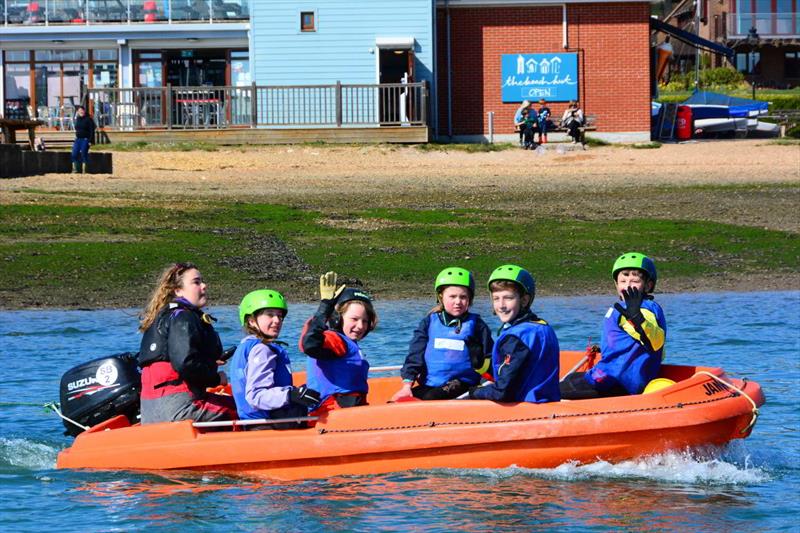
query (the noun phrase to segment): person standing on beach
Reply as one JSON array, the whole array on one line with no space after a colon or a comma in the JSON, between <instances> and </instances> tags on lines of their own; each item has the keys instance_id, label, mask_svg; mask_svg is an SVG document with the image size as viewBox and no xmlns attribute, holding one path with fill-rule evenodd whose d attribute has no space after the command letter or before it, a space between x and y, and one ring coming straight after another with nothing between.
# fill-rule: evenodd
<instances>
[{"instance_id":1,"label":"person standing on beach","mask_svg":"<svg viewBox=\"0 0 800 533\"><path fill-rule=\"evenodd\" d=\"M76 109L76 116L74 120L74 126L76 137L73 143L71 155L72 169L72 173L86 173L88 169L88 154L90 146L93 141L95 133L95 124L93 119L87 115L85 107L79 104Z\"/></svg>"}]
</instances>

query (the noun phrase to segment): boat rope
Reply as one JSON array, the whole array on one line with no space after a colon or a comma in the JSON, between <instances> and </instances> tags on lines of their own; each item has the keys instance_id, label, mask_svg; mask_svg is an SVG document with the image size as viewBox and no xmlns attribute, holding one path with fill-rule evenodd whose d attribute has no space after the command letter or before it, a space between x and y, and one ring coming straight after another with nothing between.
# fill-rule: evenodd
<instances>
[{"instance_id":1,"label":"boat rope","mask_svg":"<svg viewBox=\"0 0 800 533\"><path fill-rule=\"evenodd\" d=\"M349 433L407 429L416 429L428 427L453 426L496 424L550 420L562 418L571 418L607 415L627 414L641 412L651 412L678 409L688 406L708 404L736 397L737 393L730 391L728 395L709 399L678 403L671 405L614 410L579 413L558 414L554 413L540 416L497 420L463 421L451 421L441 422L431 421L426 423L372 428L336 429L317 428L320 434L331 433Z\"/></svg>"},{"instance_id":2,"label":"boat rope","mask_svg":"<svg viewBox=\"0 0 800 533\"><path fill-rule=\"evenodd\" d=\"M43 405L44 408L49 409L56 413L59 417L85 431L90 428L79 423L64 415L60 410L58 404L51 402Z\"/></svg>"},{"instance_id":3,"label":"boat rope","mask_svg":"<svg viewBox=\"0 0 800 533\"><path fill-rule=\"evenodd\" d=\"M587 347L585 355L558 381L563 383L567 378L569 376L575 372L583 365L596 357L596 355L600 353L600 348L596 345L591 345ZM594 363L592 362L590 365Z\"/></svg>"},{"instance_id":4,"label":"boat rope","mask_svg":"<svg viewBox=\"0 0 800 533\"><path fill-rule=\"evenodd\" d=\"M739 432L741 433L747 433L755 424L760 413L756 402L746 393L741 389L713 374L707 371L698 371L695 375L699 374L709 376L724 386L732 389L748 400L752 407L752 418L749 424Z\"/></svg>"}]
</instances>

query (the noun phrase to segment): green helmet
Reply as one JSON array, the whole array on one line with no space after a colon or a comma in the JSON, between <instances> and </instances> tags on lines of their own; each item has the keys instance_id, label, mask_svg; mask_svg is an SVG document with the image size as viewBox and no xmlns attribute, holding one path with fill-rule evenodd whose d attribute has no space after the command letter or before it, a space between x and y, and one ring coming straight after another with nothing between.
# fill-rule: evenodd
<instances>
[{"instance_id":1,"label":"green helmet","mask_svg":"<svg viewBox=\"0 0 800 533\"><path fill-rule=\"evenodd\" d=\"M457 286L462 286L468 288L471 294L474 294L475 288L475 281L471 272L465 269L458 267L448 267L440 272L437 276L435 282L434 290L438 293L440 287L448 286L452 285Z\"/></svg>"},{"instance_id":2,"label":"green helmet","mask_svg":"<svg viewBox=\"0 0 800 533\"><path fill-rule=\"evenodd\" d=\"M516 265L508 264L496 268L490 276L488 283L489 287L493 281L510 281L515 283L521 287L523 291L533 298L535 295L535 281L532 275L525 269Z\"/></svg>"},{"instance_id":3,"label":"green helmet","mask_svg":"<svg viewBox=\"0 0 800 533\"><path fill-rule=\"evenodd\" d=\"M245 326L245 318L259 310L267 308L281 309L288 313L288 307L283 295L277 291L266 289L262 289L253 291L244 296L239 306L239 315L242 326Z\"/></svg>"},{"instance_id":4,"label":"green helmet","mask_svg":"<svg viewBox=\"0 0 800 533\"><path fill-rule=\"evenodd\" d=\"M645 271L652 282L654 287L657 280L657 271L654 261L645 255L637 252L630 252L622 255L616 260L612 268L612 277L615 282L620 270L629 269L637 269Z\"/></svg>"}]
</instances>

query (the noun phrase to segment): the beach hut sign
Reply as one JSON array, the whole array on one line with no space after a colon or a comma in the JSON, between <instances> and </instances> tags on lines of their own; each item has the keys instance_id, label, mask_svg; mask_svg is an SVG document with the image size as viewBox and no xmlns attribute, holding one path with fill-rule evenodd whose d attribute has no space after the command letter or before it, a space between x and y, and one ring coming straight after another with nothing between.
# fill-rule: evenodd
<instances>
[{"instance_id":1,"label":"the beach hut sign","mask_svg":"<svg viewBox=\"0 0 800 533\"><path fill-rule=\"evenodd\" d=\"M544 98L550 101L565 101L578 99L578 53L561 53L557 54L505 54L501 56L502 102L520 102L524 100L536 100Z\"/></svg>"}]
</instances>

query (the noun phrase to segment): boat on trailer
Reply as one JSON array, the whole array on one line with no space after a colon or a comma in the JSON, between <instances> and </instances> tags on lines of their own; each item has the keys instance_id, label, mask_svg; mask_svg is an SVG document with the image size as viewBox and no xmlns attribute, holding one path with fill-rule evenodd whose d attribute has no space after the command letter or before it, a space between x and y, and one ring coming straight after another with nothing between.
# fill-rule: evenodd
<instances>
[{"instance_id":1,"label":"boat on trailer","mask_svg":"<svg viewBox=\"0 0 800 533\"><path fill-rule=\"evenodd\" d=\"M130 415L118 414L79 433L72 445L58 454L57 468L148 471L187 470L287 480L384 473L411 469L524 467L529 468L551 468L567 462L590 463L601 460L615 462L676 450L716 445L749 436L757 419L759 407L766 401L759 384L729 377L721 368L663 364L661 376L676 383L649 394L537 404L466 400L387 402L402 384L399 377L370 378L369 405L335 410L305 420L311 426L303 429L246 431L240 422L198 423L188 421L143 425L131 423ZM593 359L583 352L567 351L561 353L562 374L588 369ZM294 382L304 382L305 376L298 372Z\"/></svg>"}]
</instances>

